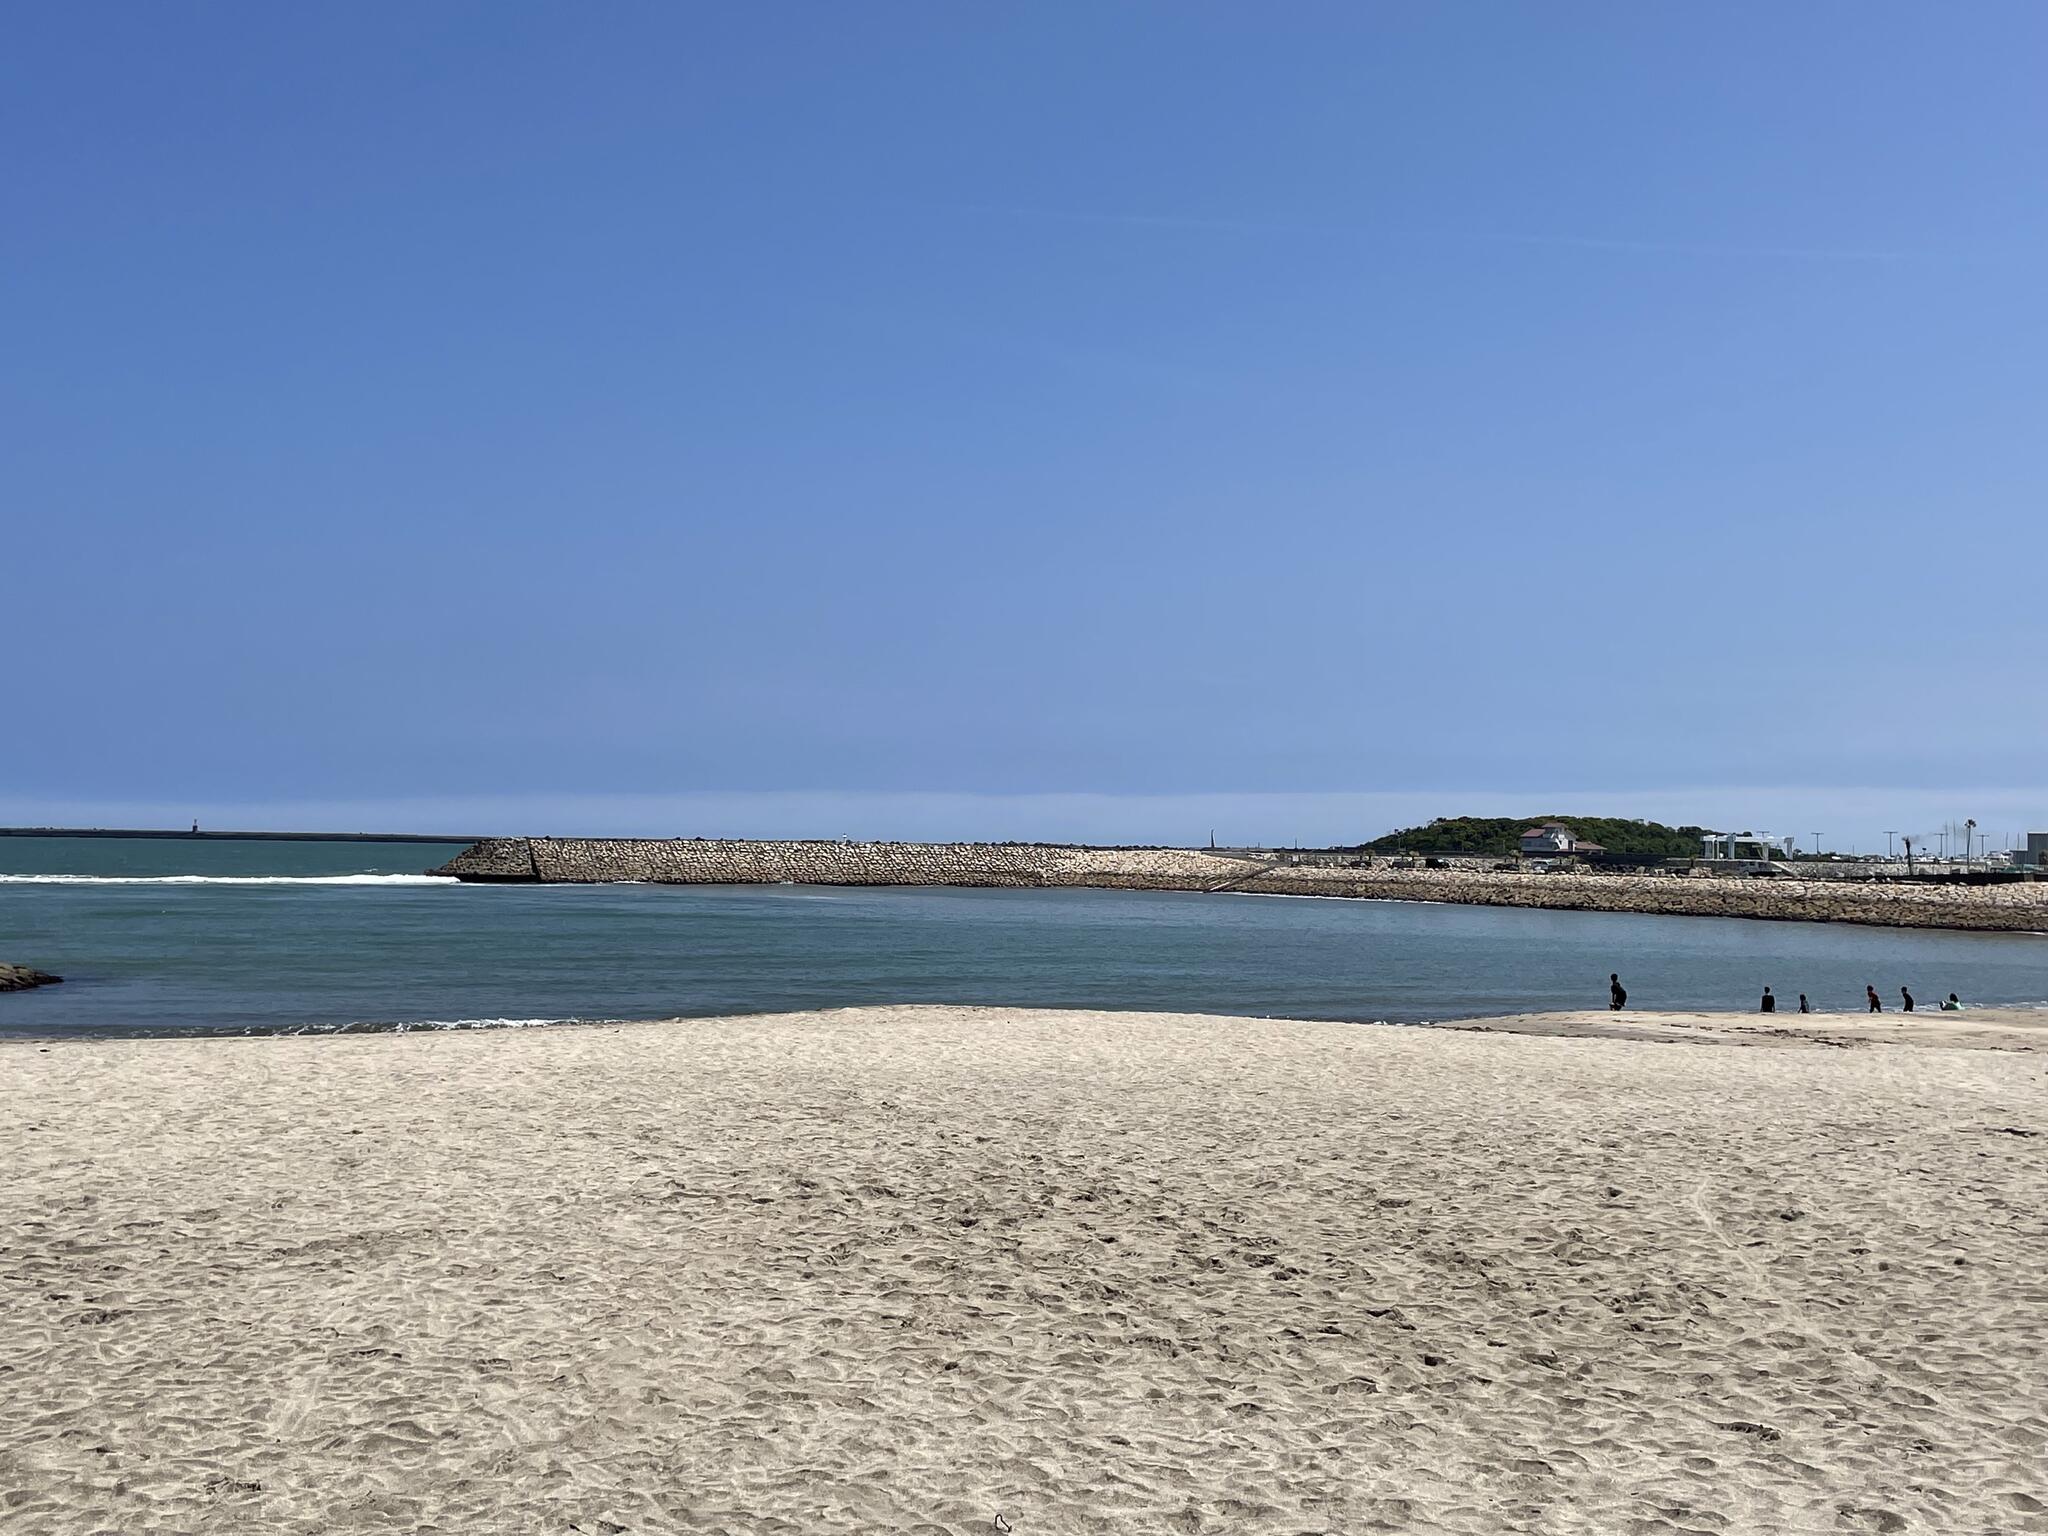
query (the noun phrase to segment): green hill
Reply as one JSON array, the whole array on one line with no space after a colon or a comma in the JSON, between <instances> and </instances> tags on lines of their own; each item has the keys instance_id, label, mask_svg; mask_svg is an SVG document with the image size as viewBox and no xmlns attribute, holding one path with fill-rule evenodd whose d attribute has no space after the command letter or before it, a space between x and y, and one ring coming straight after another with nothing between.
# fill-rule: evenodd
<instances>
[{"instance_id":1,"label":"green hill","mask_svg":"<svg viewBox=\"0 0 2048 1536\"><path fill-rule=\"evenodd\" d=\"M1421 827L1400 829L1363 845L1363 851L1375 853L1466 854L1512 855L1518 852L1521 833L1531 827L1557 822L1569 827L1577 835L1601 845L1609 854L1669 858L1698 856L1706 829L1692 826L1672 827L1653 822L1612 818L1553 815L1539 815L1522 818L1439 818Z\"/></svg>"}]
</instances>

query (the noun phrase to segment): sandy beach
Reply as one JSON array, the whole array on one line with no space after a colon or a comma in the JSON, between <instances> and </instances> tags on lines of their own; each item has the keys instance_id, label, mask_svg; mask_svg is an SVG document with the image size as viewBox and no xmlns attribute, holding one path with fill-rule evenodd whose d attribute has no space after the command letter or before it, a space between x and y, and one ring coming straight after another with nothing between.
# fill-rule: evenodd
<instances>
[{"instance_id":1,"label":"sandy beach","mask_svg":"<svg viewBox=\"0 0 2048 1536\"><path fill-rule=\"evenodd\" d=\"M2033 1531L2048 1529L2048 1041L2040 1016L1551 1015L1427 1029L1176 1016L924 1007L610 1027L330 1038L1 1043L0 1527L17 1532L968 1532L1067 1533Z\"/></svg>"}]
</instances>

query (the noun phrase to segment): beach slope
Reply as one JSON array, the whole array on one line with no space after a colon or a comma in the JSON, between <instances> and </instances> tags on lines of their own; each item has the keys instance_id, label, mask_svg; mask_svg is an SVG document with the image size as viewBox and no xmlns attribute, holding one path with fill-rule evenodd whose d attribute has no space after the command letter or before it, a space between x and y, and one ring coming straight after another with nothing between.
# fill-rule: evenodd
<instances>
[{"instance_id":1,"label":"beach slope","mask_svg":"<svg viewBox=\"0 0 2048 1536\"><path fill-rule=\"evenodd\" d=\"M0 1525L11 1531L969 1532L1131 1532L2040 1530L2048 1519L2048 1057L2036 1032L1826 1038L1661 1026L1653 1016L1447 1030L1165 1016L925 1007L522 1032L222 1041L1 1042Z\"/></svg>"}]
</instances>

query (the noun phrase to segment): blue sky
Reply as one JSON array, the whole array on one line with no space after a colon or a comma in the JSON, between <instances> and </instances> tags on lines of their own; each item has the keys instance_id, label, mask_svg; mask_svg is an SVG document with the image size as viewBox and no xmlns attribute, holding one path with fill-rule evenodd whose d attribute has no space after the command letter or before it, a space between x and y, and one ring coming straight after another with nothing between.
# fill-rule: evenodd
<instances>
[{"instance_id":1,"label":"blue sky","mask_svg":"<svg viewBox=\"0 0 2048 1536\"><path fill-rule=\"evenodd\" d=\"M460 824L457 829L1145 837L1350 839L1432 811L1598 810L1816 827L1845 839L1913 819L2048 824L2048 283L2048 11L2036 6L1219 6L16 6L0 54L0 497L13 709L0 758L0 818Z\"/></svg>"}]
</instances>

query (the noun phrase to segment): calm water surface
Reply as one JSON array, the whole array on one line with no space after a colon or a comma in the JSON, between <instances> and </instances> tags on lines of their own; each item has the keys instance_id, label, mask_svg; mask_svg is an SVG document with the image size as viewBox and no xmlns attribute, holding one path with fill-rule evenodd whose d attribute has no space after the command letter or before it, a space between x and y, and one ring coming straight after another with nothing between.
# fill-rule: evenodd
<instances>
[{"instance_id":1,"label":"calm water surface","mask_svg":"<svg viewBox=\"0 0 2048 1536\"><path fill-rule=\"evenodd\" d=\"M1904 983L1928 1006L1952 989L1973 1003L2048 1004L2048 938L1806 924L1187 893L782 887L470 886L426 879L422 872L458 850L422 845L132 842L0 838L0 957L62 973L64 985L0 997L0 1034L114 1034L252 1031L715 1014L908 1001L1115 1008L1416 1022L1531 1009L1604 1006L1608 972L1621 970L1634 1004L1655 1008L1748 1008L1769 982L1790 1009L1804 990L1820 1009L1859 1009L1866 980L1893 1002Z\"/></svg>"}]
</instances>

